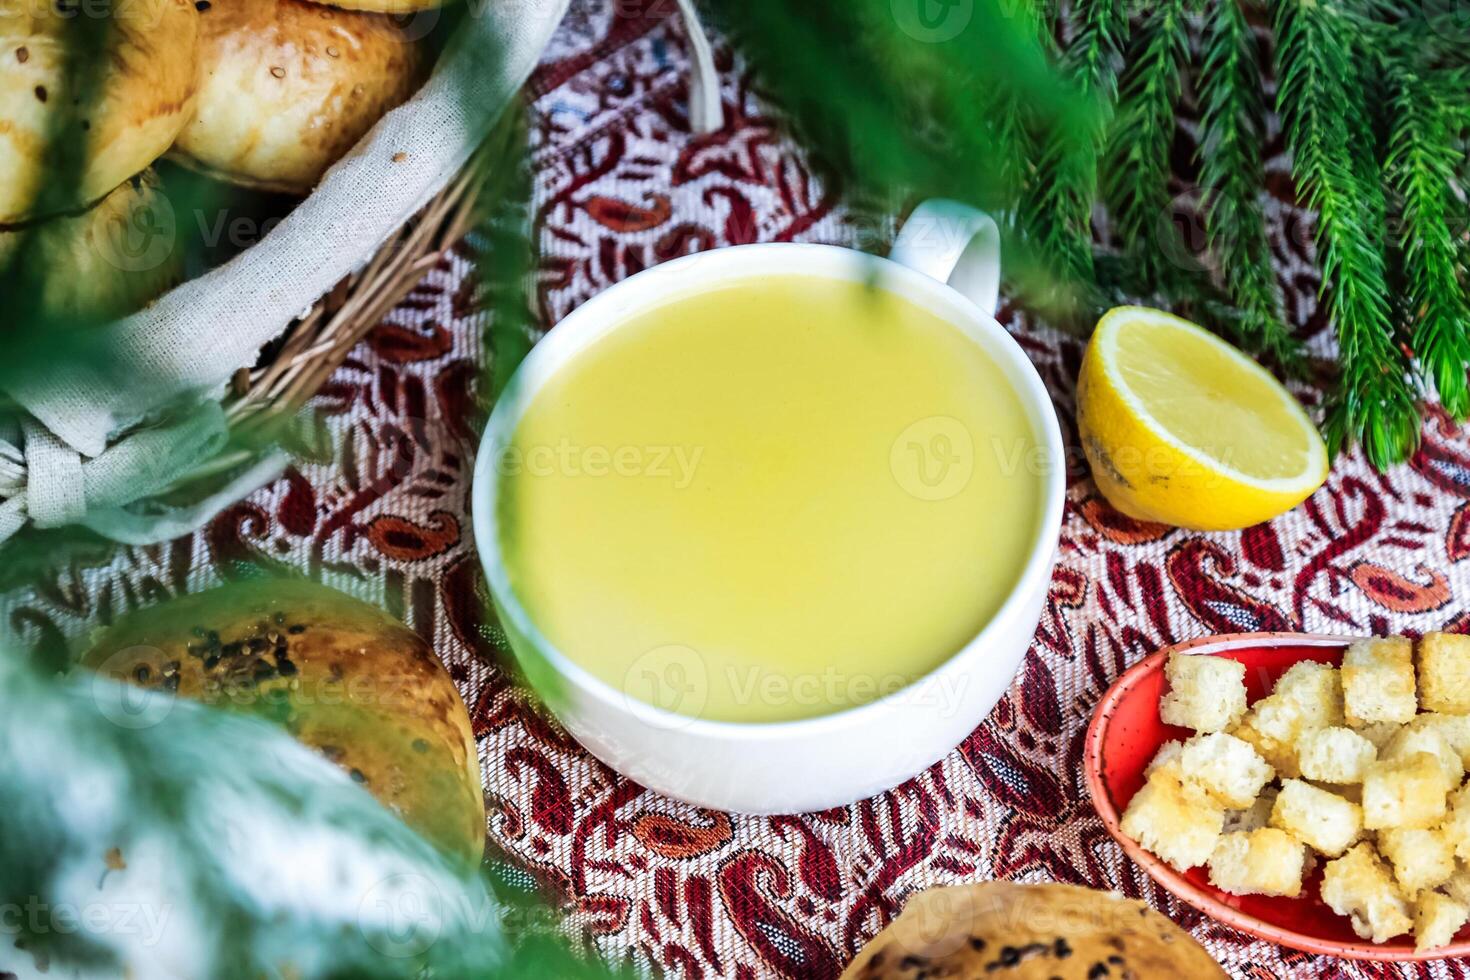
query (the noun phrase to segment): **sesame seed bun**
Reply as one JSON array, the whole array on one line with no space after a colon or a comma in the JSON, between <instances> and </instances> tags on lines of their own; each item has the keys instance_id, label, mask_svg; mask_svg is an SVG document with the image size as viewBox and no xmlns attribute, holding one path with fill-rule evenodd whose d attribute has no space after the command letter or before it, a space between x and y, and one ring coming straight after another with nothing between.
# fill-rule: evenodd
<instances>
[{"instance_id":1,"label":"sesame seed bun","mask_svg":"<svg viewBox=\"0 0 1470 980\"><path fill-rule=\"evenodd\" d=\"M485 814L476 747L468 714L451 678L424 638L382 611L335 590L301 580L286 579L228 585L132 612L104 631L82 661L85 667L138 686L168 691L233 712L251 714L281 726L333 762L447 854L477 863L484 849Z\"/></svg>"},{"instance_id":2,"label":"sesame seed bun","mask_svg":"<svg viewBox=\"0 0 1470 980\"><path fill-rule=\"evenodd\" d=\"M93 15L80 10L78 0L0 0L0 175L0 226L84 208L148 167L167 150L191 112L198 65L198 14L192 0L131 0L106 7L111 21L101 59L87 62L99 66L93 95L81 101L81 78L67 68L66 47L84 35L74 25L79 17ZM66 153L81 152L79 186L55 187Z\"/></svg>"},{"instance_id":3,"label":"sesame seed bun","mask_svg":"<svg viewBox=\"0 0 1470 980\"><path fill-rule=\"evenodd\" d=\"M900 916L866 945L842 975L842 980L909 980L915 977L984 977L999 980L1022 980L1183 977L1192 980L1224 980L1226 973L1188 933L1143 903L1084 888L1057 884L1023 885L1000 881L981 884L930 889L911 897Z\"/></svg>"},{"instance_id":4,"label":"sesame seed bun","mask_svg":"<svg viewBox=\"0 0 1470 980\"><path fill-rule=\"evenodd\" d=\"M179 136L173 154L180 162L232 183L264 190L301 194L311 191L326 169L349 150L388 110L403 102L418 85L422 63L418 45L398 22L386 15L338 9L301 0L211 0L201 14L201 80L193 114Z\"/></svg>"}]
</instances>

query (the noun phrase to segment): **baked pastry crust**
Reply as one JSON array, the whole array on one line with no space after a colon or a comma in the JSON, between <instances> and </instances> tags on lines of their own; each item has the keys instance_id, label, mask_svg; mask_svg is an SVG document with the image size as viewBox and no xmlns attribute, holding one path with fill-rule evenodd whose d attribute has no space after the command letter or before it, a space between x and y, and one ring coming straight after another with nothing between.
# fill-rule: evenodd
<instances>
[{"instance_id":1,"label":"baked pastry crust","mask_svg":"<svg viewBox=\"0 0 1470 980\"><path fill-rule=\"evenodd\" d=\"M131 178L94 205L78 214L50 217L13 230L0 229L0 267L11 261L17 249L27 247L39 282L41 307L48 316L86 320L115 319L137 311L183 279L183 250L177 239L177 225L172 207L161 192L158 175L151 168Z\"/></svg>"},{"instance_id":2,"label":"baked pastry crust","mask_svg":"<svg viewBox=\"0 0 1470 980\"><path fill-rule=\"evenodd\" d=\"M447 4L447 0L315 0L342 9L405 15L436 9Z\"/></svg>"},{"instance_id":3,"label":"baked pastry crust","mask_svg":"<svg viewBox=\"0 0 1470 980\"><path fill-rule=\"evenodd\" d=\"M929 889L910 898L901 915L866 945L843 973L842 980L882 980L914 977L917 970L934 977L993 977L997 980L1044 980L1057 977L1069 980L1098 976L1187 977L1191 980L1222 980L1227 974L1187 932L1143 903L1076 886L1056 884L1025 885L1000 882Z\"/></svg>"},{"instance_id":4,"label":"baked pastry crust","mask_svg":"<svg viewBox=\"0 0 1470 980\"><path fill-rule=\"evenodd\" d=\"M408 98L419 82L422 60L418 45L398 22L386 15L338 9L302 0L213 0L201 15L201 75L194 112L175 143L173 156L186 165L237 185L303 195L312 189L329 166L341 157L389 110Z\"/></svg>"},{"instance_id":5,"label":"baked pastry crust","mask_svg":"<svg viewBox=\"0 0 1470 980\"><path fill-rule=\"evenodd\" d=\"M166 690L235 712L252 714L283 726L300 741L317 749L446 853L477 863L484 850L485 812L476 746L468 714L453 681L424 638L377 608L332 589L301 580L283 579L226 586L134 611L103 632L82 663L100 673L144 687Z\"/></svg>"},{"instance_id":6,"label":"baked pastry crust","mask_svg":"<svg viewBox=\"0 0 1470 980\"><path fill-rule=\"evenodd\" d=\"M72 4L27 0L0 0L0 176L0 225L83 209L147 168L167 150L191 114L198 69L199 15L192 0L131 0L110 6L112 22L92 97L80 103L80 79L68 75L66 46L79 35L73 24L79 14ZM79 186L60 188L53 177L66 171L64 153L82 151Z\"/></svg>"}]
</instances>

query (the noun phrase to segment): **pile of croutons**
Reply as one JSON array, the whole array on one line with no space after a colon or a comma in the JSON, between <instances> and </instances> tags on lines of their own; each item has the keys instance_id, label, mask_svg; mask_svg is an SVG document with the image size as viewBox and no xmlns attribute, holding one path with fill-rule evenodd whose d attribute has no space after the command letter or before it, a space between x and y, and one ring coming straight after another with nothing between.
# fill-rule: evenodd
<instances>
[{"instance_id":1,"label":"pile of croutons","mask_svg":"<svg viewBox=\"0 0 1470 980\"><path fill-rule=\"evenodd\" d=\"M1179 871L1207 863L1211 884L1229 893L1296 897L1317 860L1324 860L1320 898L1338 914L1349 916L1355 933L1377 944L1412 930L1419 951L1445 946L1470 917L1470 783L1463 782L1470 762L1470 636L1430 633L1416 644L1403 637L1354 642L1346 651L1340 668L1308 661L1295 664L1280 677L1270 694L1247 706L1244 664L1220 656L1174 654L1165 666L1170 689L1159 704L1163 722L1195 730L1190 739L1165 743L1148 767L1146 784L1132 799L1122 819L1122 831Z\"/></svg>"}]
</instances>

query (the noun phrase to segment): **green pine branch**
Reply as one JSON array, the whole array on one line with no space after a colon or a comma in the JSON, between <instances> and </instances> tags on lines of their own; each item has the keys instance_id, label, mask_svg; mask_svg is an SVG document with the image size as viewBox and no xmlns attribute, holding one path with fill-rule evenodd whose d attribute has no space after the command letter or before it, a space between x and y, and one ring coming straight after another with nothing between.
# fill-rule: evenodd
<instances>
[{"instance_id":1,"label":"green pine branch","mask_svg":"<svg viewBox=\"0 0 1470 980\"><path fill-rule=\"evenodd\" d=\"M1308 207L1318 213L1317 240L1325 303L1339 338L1341 369L1339 385L1330 402L1325 431L1332 450L1359 441L1372 464L1380 468L1404 460L1418 444L1419 417L1407 360L1394 337L1381 218L1385 209L1381 179L1369 179L1361 160L1366 150L1353 144L1367 109L1359 98L1364 88L1352 42L1351 26L1337 9L1314 0L1273 0L1277 34L1278 88L1277 101L1293 156L1293 172Z\"/></svg>"},{"instance_id":2,"label":"green pine branch","mask_svg":"<svg viewBox=\"0 0 1470 980\"><path fill-rule=\"evenodd\" d=\"M1164 254L1173 250L1156 238L1161 230L1173 231L1173 224L1164 219L1170 203L1171 152L1184 66L1188 53L1184 0L1159 0L1129 41L1126 67L1119 84L1119 98L1107 156L1104 192L1121 244L1154 280L1170 278Z\"/></svg>"},{"instance_id":3,"label":"green pine branch","mask_svg":"<svg viewBox=\"0 0 1470 980\"><path fill-rule=\"evenodd\" d=\"M1096 93L1110 106L1117 98L1117 73L1128 32L1127 11L1123 0L1077 0L1073 8L1077 31L1067 51L1067 66L1088 92Z\"/></svg>"},{"instance_id":4,"label":"green pine branch","mask_svg":"<svg viewBox=\"0 0 1470 980\"><path fill-rule=\"evenodd\" d=\"M1249 349L1265 352L1291 370L1301 370L1302 348L1285 322L1264 219L1258 200L1264 183L1262 148L1265 142L1264 108L1256 39L1237 0L1216 0L1205 40L1205 51L1198 82L1202 136L1198 151L1208 245L1222 266L1229 293L1241 314L1233 323L1235 339Z\"/></svg>"},{"instance_id":5,"label":"green pine branch","mask_svg":"<svg viewBox=\"0 0 1470 980\"><path fill-rule=\"evenodd\" d=\"M1386 168L1391 185L1402 200L1398 244L1403 253L1408 306L1412 323L1412 345L1424 373L1433 381L1445 410L1461 421L1470 415L1470 392L1465 371L1470 360L1470 311L1457 269L1463 246L1457 239L1449 218L1458 205L1455 193L1456 169L1464 158L1456 143L1462 123L1446 92L1421 68L1400 57L1389 60L1389 80L1393 90L1391 106L1393 123Z\"/></svg>"},{"instance_id":6,"label":"green pine branch","mask_svg":"<svg viewBox=\"0 0 1470 980\"><path fill-rule=\"evenodd\" d=\"M1393 83L1379 67L1387 52L1402 46L1419 52L1445 86L1444 113L1470 117L1470 44L1449 10L1409 0L1150 0L1131 21L1126 0L983 0L947 7L942 30L931 37L884 0L811 0L796 13L776 0L721 4L734 39L828 170L840 176L849 198L882 200L889 214L898 199L953 195L998 210L1007 234L1007 274L1012 289L1043 315L1070 317L1118 291L1193 315L1290 368L1302 352L1286 321L1262 211L1266 103L1255 36L1245 13L1258 1L1272 10L1279 83L1276 98L1303 203L1317 214L1317 256L1323 279L1321 305L1339 335L1340 379L1324 426L1334 447L1358 441L1379 468L1404 458L1417 443L1419 391L1409 353L1411 346L1454 410L1470 409L1450 375L1460 342L1448 306L1426 307L1453 277L1463 282L1470 255L1464 236L1466 166L1459 163L1441 223L1400 149L1385 173L1387 155L1413 133L1426 144L1438 138L1396 113ZM1224 274L1220 283L1173 261L1184 249L1169 218L1176 108L1184 88L1191 23L1199 21L1205 49L1195 77L1203 145L1198 159L1208 245ZM1100 253L1094 248L1092 218L1100 199L1107 208L1122 254ZM1389 206L1412 222L1451 228L1453 259L1442 235L1388 233ZM1463 121L1434 152L1464 159Z\"/></svg>"},{"instance_id":7,"label":"green pine branch","mask_svg":"<svg viewBox=\"0 0 1470 980\"><path fill-rule=\"evenodd\" d=\"M1351 18L1359 31L1373 36L1374 43L1392 46L1406 44L1424 58L1436 63L1463 66L1470 65L1470 21L1466 20L1463 8L1458 9L1455 0L1340 0L1344 14Z\"/></svg>"},{"instance_id":8,"label":"green pine branch","mask_svg":"<svg viewBox=\"0 0 1470 980\"><path fill-rule=\"evenodd\" d=\"M533 246L530 237L531 189L530 154L525 115L516 104L504 114L486 141L492 155L479 190L478 229L484 237L478 268L484 291L484 304L489 313L482 339L490 361L481 381L480 396L488 406L501 393L534 342L535 322L531 314L532 298L527 287L532 275Z\"/></svg>"},{"instance_id":9,"label":"green pine branch","mask_svg":"<svg viewBox=\"0 0 1470 980\"><path fill-rule=\"evenodd\" d=\"M19 910L0 935L0 968L24 975L249 978L441 980L541 977L613 980L613 973L596 960L579 960L562 943L515 934L503 923L514 912L519 926L536 912L530 896L513 894L443 856L341 770L273 725L156 691L143 691L103 676L49 677L0 650L0 907Z\"/></svg>"},{"instance_id":10,"label":"green pine branch","mask_svg":"<svg viewBox=\"0 0 1470 980\"><path fill-rule=\"evenodd\" d=\"M1053 267L1061 270L1063 280L1087 288L1095 279L1093 260L1092 211L1096 195L1097 157L1095 142L1084 133L1070 136L1054 135L1043 143L1038 150L1034 177L1023 193L1018 208L1018 215L1040 255ZM1070 320L1091 303L1079 292L1076 301L1059 313L1064 318Z\"/></svg>"},{"instance_id":11,"label":"green pine branch","mask_svg":"<svg viewBox=\"0 0 1470 980\"><path fill-rule=\"evenodd\" d=\"M935 11L935 23L913 18L913 6L874 0L789 4L772 0L720 4L713 20L754 68L822 175L840 186L848 201L888 214L925 197L952 197L1002 215L1016 210L1022 188L1034 181L1034 155L1025 149L1035 134L1090 127L1095 110L1058 72L1039 41L1038 0L980 0ZM1073 291L1065 268L1050 268L1028 235L1007 234L1007 278L1044 309Z\"/></svg>"},{"instance_id":12,"label":"green pine branch","mask_svg":"<svg viewBox=\"0 0 1470 980\"><path fill-rule=\"evenodd\" d=\"M996 164L1003 201L1019 201L1035 178L1035 162L1039 152L1036 137L1037 123L1025 100L1012 88L1002 85L988 88L979 93L979 101L983 104L989 138L994 142L997 159ZM1044 51L1052 42L1045 25L1045 16L1052 12L1034 6L1032 0L1027 0L1016 7L1015 16L1020 23L1019 34L1034 38ZM1020 222L1015 210L1006 210L997 219L1003 221L1006 232L1015 232Z\"/></svg>"},{"instance_id":13,"label":"green pine branch","mask_svg":"<svg viewBox=\"0 0 1470 980\"><path fill-rule=\"evenodd\" d=\"M1064 53L1048 30L1041 33L1043 44L1051 58L1074 80L1082 96L1097 103L1097 115L1091 126L1047 130L1030 148L1035 171L1020 189L1016 217L1044 261L1061 273L1062 280L1080 286L1055 313L1064 320L1075 321L1085 311L1098 306L1095 284L1092 216L1098 190L1098 162L1116 88L1116 69L1127 24L1121 0L1079 0L1073 11L1079 30Z\"/></svg>"}]
</instances>

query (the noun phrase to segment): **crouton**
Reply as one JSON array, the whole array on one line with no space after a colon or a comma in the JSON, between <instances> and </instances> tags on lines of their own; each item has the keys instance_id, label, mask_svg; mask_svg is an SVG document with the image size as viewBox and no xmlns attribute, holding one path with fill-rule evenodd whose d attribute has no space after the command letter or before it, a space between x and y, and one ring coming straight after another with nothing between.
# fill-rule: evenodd
<instances>
[{"instance_id":1,"label":"crouton","mask_svg":"<svg viewBox=\"0 0 1470 980\"><path fill-rule=\"evenodd\" d=\"M1349 646L1344 655L1340 671L1346 720L1355 727L1377 722L1407 723L1415 716L1417 703L1411 641L1401 637L1359 641Z\"/></svg>"},{"instance_id":2,"label":"crouton","mask_svg":"<svg viewBox=\"0 0 1470 980\"><path fill-rule=\"evenodd\" d=\"M1324 868L1321 889L1321 899L1338 914L1348 916L1356 935L1379 944L1412 928L1408 904L1398 890L1388 869L1380 859L1371 844L1361 842L1341 857L1327 863Z\"/></svg>"},{"instance_id":3,"label":"crouton","mask_svg":"<svg viewBox=\"0 0 1470 980\"><path fill-rule=\"evenodd\" d=\"M1217 656L1172 654L1164 668L1170 688L1159 704L1163 722L1194 730L1191 737L1162 744L1145 770L1146 783L1128 804L1122 819L1122 831L1180 872L1206 863L1209 881L1226 894L1298 897L1321 870L1320 900L1348 919L1356 934L1377 944L1412 931L1418 951L1441 949L1470 921L1470 724L1470 636L1430 633L1416 644L1403 637L1357 641L1344 650L1340 668L1304 659L1283 672L1267 695L1248 705L1243 664Z\"/></svg>"},{"instance_id":4,"label":"crouton","mask_svg":"<svg viewBox=\"0 0 1470 980\"><path fill-rule=\"evenodd\" d=\"M1273 693L1298 707L1301 731L1342 725L1344 721L1344 699L1338 670L1330 665L1309 661L1301 661L1289 668L1277 681L1273 688Z\"/></svg>"},{"instance_id":5,"label":"crouton","mask_svg":"<svg viewBox=\"0 0 1470 980\"><path fill-rule=\"evenodd\" d=\"M1121 831L1176 869L1182 871L1207 862L1222 831L1225 810L1206 793L1184 784L1167 765L1156 770L1129 803L1121 822Z\"/></svg>"},{"instance_id":6,"label":"crouton","mask_svg":"<svg viewBox=\"0 0 1470 980\"><path fill-rule=\"evenodd\" d=\"M1304 778L1339 784L1355 784L1361 782L1368 765L1377 759L1377 751L1373 744L1361 735L1346 727L1328 727L1305 732L1299 738L1296 747L1300 771Z\"/></svg>"},{"instance_id":7,"label":"crouton","mask_svg":"<svg viewBox=\"0 0 1470 980\"><path fill-rule=\"evenodd\" d=\"M1242 663L1225 657L1173 653L1168 660L1164 670L1171 689L1160 701L1160 716L1165 723L1193 729L1203 733L1223 731L1235 725L1246 712L1247 700L1244 682L1245 668Z\"/></svg>"},{"instance_id":8,"label":"crouton","mask_svg":"<svg viewBox=\"0 0 1470 980\"><path fill-rule=\"evenodd\" d=\"M1427 752L1420 752L1400 760L1380 760L1371 764L1364 776L1362 802L1364 827L1374 830L1394 827L1409 828L1430 828L1446 815L1446 797L1452 786L1436 756Z\"/></svg>"},{"instance_id":9,"label":"crouton","mask_svg":"<svg viewBox=\"0 0 1470 980\"><path fill-rule=\"evenodd\" d=\"M1461 860L1470 861L1470 783L1451 792L1447 802L1450 812L1441 826L1445 837Z\"/></svg>"},{"instance_id":10,"label":"crouton","mask_svg":"<svg viewBox=\"0 0 1470 980\"><path fill-rule=\"evenodd\" d=\"M1191 780L1208 792L1227 808L1242 809L1250 806L1274 775L1274 771L1249 744L1229 734L1213 733L1194 737L1184 744L1180 759L1180 765L1184 778Z\"/></svg>"},{"instance_id":11,"label":"crouton","mask_svg":"<svg viewBox=\"0 0 1470 980\"><path fill-rule=\"evenodd\" d=\"M1161 745L1145 769L1145 777L1151 775L1157 770L1173 764L1176 769L1183 749L1183 742L1179 740L1170 740Z\"/></svg>"},{"instance_id":12,"label":"crouton","mask_svg":"<svg viewBox=\"0 0 1470 980\"><path fill-rule=\"evenodd\" d=\"M1441 890L1462 904L1470 905L1470 869L1462 862L1457 862L1456 869L1449 879L1441 885Z\"/></svg>"},{"instance_id":13,"label":"crouton","mask_svg":"<svg viewBox=\"0 0 1470 980\"><path fill-rule=\"evenodd\" d=\"M1420 752L1427 752L1435 757L1451 786L1457 786L1464 777L1465 771L1459 755L1438 730L1426 727L1406 726L1391 739L1379 754L1379 758L1387 760L1402 760Z\"/></svg>"},{"instance_id":14,"label":"crouton","mask_svg":"<svg viewBox=\"0 0 1470 980\"><path fill-rule=\"evenodd\" d=\"M1281 775L1294 778L1301 775L1295 744L1306 727L1302 711L1298 705L1283 695L1273 694L1257 701L1246 714L1241 724L1230 732L1256 749L1259 755Z\"/></svg>"},{"instance_id":15,"label":"crouton","mask_svg":"<svg viewBox=\"0 0 1470 980\"><path fill-rule=\"evenodd\" d=\"M1430 829L1386 829L1377 832L1377 850L1392 866L1395 879L1404 896L1413 898L1422 890L1436 887L1448 880L1455 870L1455 851L1444 833Z\"/></svg>"},{"instance_id":16,"label":"crouton","mask_svg":"<svg viewBox=\"0 0 1470 980\"><path fill-rule=\"evenodd\" d=\"M1226 811L1224 830L1228 832L1250 831L1268 826L1270 814L1278 794L1276 789L1267 787L1248 808Z\"/></svg>"},{"instance_id":17,"label":"crouton","mask_svg":"<svg viewBox=\"0 0 1470 980\"><path fill-rule=\"evenodd\" d=\"M1274 828L1264 828L1246 832L1227 833L1221 836L1209 860L1209 876L1211 883L1225 892L1236 895L1256 894L1295 897L1300 893L1304 876L1307 853L1305 845L1284 831Z\"/></svg>"},{"instance_id":18,"label":"crouton","mask_svg":"<svg viewBox=\"0 0 1470 980\"><path fill-rule=\"evenodd\" d=\"M1446 895L1432 891L1420 896L1414 912L1414 933L1417 951L1424 952L1448 945L1470 917L1470 907Z\"/></svg>"},{"instance_id":19,"label":"crouton","mask_svg":"<svg viewBox=\"0 0 1470 980\"><path fill-rule=\"evenodd\" d=\"M1470 771L1470 715L1456 715L1432 712L1418 714L1407 726L1414 729L1430 729L1440 734L1460 756L1462 764Z\"/></svg>"},{"instance_id":20,"label":"crouton","mask_svg":"<svg viewBox=\"0 0 1470 980\"><path fill-rule=\"evenodd\" d=\"M1375 749L1380 750L1405 726L1395 722L1379 722L1354 727L1351 729L1374 745Z\"/></svg>"},{"instance_id":21,"label":"crouton","mask_svg":"<svg viewBox=\"0 0 1470 980\"><path fill-rule=\"evenodd\" d=\"M1270 826L1286 831L1324 855L1334 857L1340 855L1359 838L1363 827L1363 816L1361 808L1338 795L1296 779L1285 779L1274 804L1269 821Z\"/></svg>"},{"instance_id":22,"label":"crouton","mask_svg":"<svg viewBox=\"0 0 1470 980\"><path fill-rule=\"evenodd\" d=\"M1322 782L1314 782L1310 784L1317 788L1325 790L1343 798L1359 806L1362 804L1362 788L1361 783L1338 784Z\"/></svg>"},{"instance_id":23,"label":"crouton","mask_svg":"<svg viewBox=\"0 0 1470 980\"><path fill-rule=\"evenodd\" d=\"M1470 713L1470 636L1432 632L1424 635L1418 645L1418 694L1421 707L1427 711L1460 714Z\"/></svg>"}]
</instances>

